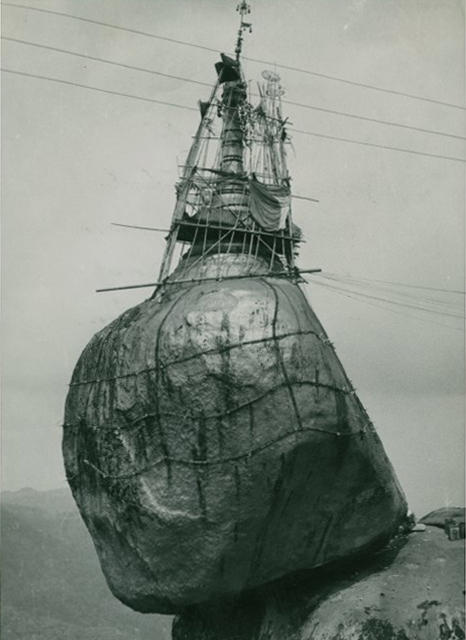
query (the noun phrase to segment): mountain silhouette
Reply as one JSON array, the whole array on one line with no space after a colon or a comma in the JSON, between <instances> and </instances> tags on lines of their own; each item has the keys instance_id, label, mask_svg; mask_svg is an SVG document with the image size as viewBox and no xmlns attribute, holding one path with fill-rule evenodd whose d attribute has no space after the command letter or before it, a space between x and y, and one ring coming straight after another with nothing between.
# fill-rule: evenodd
<instances>
[{"instance_id":1,"label":"mountain silhouette","mask_svg":"<svg viewBox=\"0 0 466 640\"><path fill-rule=\"evenodd\" d=\"M2 543L2 640L170 640L172 617L138 614L122 605L111 593L102 574L94 547L68 489L61 489L43 492L29 488L18 491L2 493L1 525Z\"/></svg>"}]
</instances>

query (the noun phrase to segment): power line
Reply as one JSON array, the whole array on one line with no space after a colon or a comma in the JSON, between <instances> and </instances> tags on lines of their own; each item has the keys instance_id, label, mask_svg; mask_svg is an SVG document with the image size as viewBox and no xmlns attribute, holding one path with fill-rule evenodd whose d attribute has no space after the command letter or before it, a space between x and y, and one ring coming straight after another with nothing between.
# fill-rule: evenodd
<instances>
[{"instance_id":1,"label":"power line","mask_svg":"<svg viewBox=\"0 0 466 640\"><path fill-rule=\"evenodd\" d=\"M465 163L465 160L453 157L436 154L432 154L413 150L394 147L361 141L359 141L313 132L295 129L288 129L290 131L307 135L317 137L339 141L366 146L384 149L394 151L407 153L424 156L460 162Z\"/></svg>"},{"instance_id":2,"label":"power line","mask_svg":"<svg viewBox=\"0 0 466 640\"><path fill-rule=\"evenodd\" d=\"M388 304L394 304L394 305L435 314L460 319L464 319L463 315L454 314L439 310L421 307L407 303L376 296L373 296L365 293L350 291L351 294L361 297L384 302ZM346 289L323 282L319 282L319 285L331 288L337 291L341 291L345 293L349 293Z\"/></svg>"},{"instance_id":3,"label":"power line","mask_svg":"<svg viewBox=\"0 0 466 640\"><path fill-rule=\"evenodd\" d=\"M42 8L23 5L14 3L2 2L2 6L6 6L54 15L69 18L80 21L131 33L178 44L193 47L198 49L210 51L218 53L218 50L213 48L158 35L143 31L120 26L92 19Z\"/></svg>"},{"instance_id":4,"label":"power line","mask_svg":"<svg viewBox=\"0 0 466 640\"><path fill-rule=\"evenodd\" d=\"M351 276L326 272L327 273L322 275L334 276L340 278L345 278L349 280L358 281L363 281L380 283L406 287L427 290L441 292L445 292L458 294L465 295L465 290L448 289L435 287L429 287L421 285L417 285L405 283L395 282L382 280L363 278L355 278Z\"/></svg>"},{"instance_id":5,"label":"power line","mask_svg":"<svg viewBox=\"0 0 466 640\"><path fill-rule=\"evenodd\" d=\"M339 284L352 289L361 290L366 293L374 293L388 297L392 300L404 303L408 302L421 305L428 310L434 309L435 310L457 312L464 312L464 305L461 304L462 300L451 301L444 299L439 301L438 297L433 298L431 297L434 292L429 292L421 291L399 287L393 288L393 285L386 285L372 282L353 280L349 280L345 278L340 278L336 276L324 275L323 277L328 283ZM452 296L449 292L447 295Z\"/></svg>"},{"instance_id":6,"label":"power line","mask_svg":"<svg viewBox=\"0 0 466 640\"><path fill-rule=\"evenodd\" d=\"M23 44L39 48L53 51L91 60L129 69L147 73L172 79L180 80L186 82L211 87L212 85L208 83L161 72L145 68L130 65L110 60L88 55L38 43L2 36L2 40Z\"/></svg>"},{"instance_id":7,"label":"power line","mask_svg":"<svg viewBox=\"0 0 466 640\"><path fill-rule=\"evenodd\" d=\"M13 70L2 68L1 71L8 73L27 77L39 79L53 82L86 89L108 94L139 100L152 103L175 107L198 112L198 108L158 100L150 98L147 98L110 90L90 86L55 78Z\"/></svg>"},{"instance_id":8,"label":"power line","mask_svg":"<svg viewBox=\"0 0 466 640\"><path fill-rule=\"evenodd\" d=\"M327 286L323 282L312 281L316 284L325 288L329 291L345 297L350 298L358 302L368 305L403 316L412 318L420 322L427 323L447 328L456 331L464 332L464 329L459 328L446 324L440 323L408 313L393 309L389 307L378 304L367 300L363 300L352 295L338 291Z\"/></svg>"},{"instance_id":9,"label":"power line","mask_svg":"<svg viewBox=\"0 0 466 640\"><path fill-rule=\"evenodd\" d=\"M432 103L457 109L465 110L465 107L451 103L395 90L387 89L364 83L353 81L335 76L314 71L308 69L304 69L269 61L246 57L242 59L255 63L274 66L280 68L347 84L377 91ZM22 9L60 16L114 29L165 41L181 45L218 53L219 49L180 40L147 32L112 24L83 17L42 8L7 2L2 2L3 6Z\"/></svg>"},{"instance_id":10,"label":"power line","mask_svg":"<svg viewBox=\"0 0 466 640\"><path fill-rule=\"evenodd\" d=\"M457 319L463 320L464 316L459 316L455 314L450 314L414 306L400 303L399 302L371 296L355 291L338 288L331 285L325 282L317 281L315 280L314 282L320 286L324 287L347 297L351 297L359 301L378 306L372 302L370 303L366 300L362 300L359 298L363 298L372 300L376 300L388 305L393 305L408 309L414 309L412 310L450 317ZM380 308L396 312L389 307L384 306ZM418 317L417 315L412 317Z\"/></svg>"},{"instance_id":11,"label":"power line","mask_svg":"<svg viewBox=\"0 0 466 640\"><path fill-rule=\"evenodd\" d=\"M52 51L81 58L112 65L128 69L195 84L210 87L209 83L165 73L149 69L118 62L111 60L67 50L52 46L20 39L3 36L3 40ZM361 120L425 133L463 140L466 139L462 136L454 134L398 123L340 111L292 101L283 100L282 103L307 109Z\"/></svg>"},{"instance_id":12,"label":"power line","mask_svg":"<svg viewBox=\"0 0 466 640\"><path fill-rule=\"evenodd\" d=\"M169 106L175 107L198 112L198 108L158 100L110 90L94 87L60 79L3 68L2 71L12 74L49 81L108 94ZM349 143L401 152L464 163L465 160L453 157L393 147L366 142L337 137L318 133L294 129L288 129L290 131L307 135Z\"/></svg>"},{"instance_id":13,"label":"power line","mask_svg":"<svg viewBox=\"0 0 466 640\"><path fill-rule=\"evenodd\" d=\"M464 140L466 139L465 137L453 134L403 124L378 119L349 113L311 105L284 100L282 100L283 103L317 111L325 112L333 114L380 124L391 126L432 134Z\"/></svg>"},{"instance_id":14,"label":"power line","mask_svg":"<svg viewBox=\"0 0 466 640\"><path fill-rule=\"evenodd\" d=\"M387 89L368 84L353 81L338 77L309 70L257 59L242 57L246 60L257 63L272 65L276 67L298 72L348 84L359 87L396 95L449 107L462 110L466 110L466 107L430 98L420 96L399 91Z\"/></svg>"}]
</instances>

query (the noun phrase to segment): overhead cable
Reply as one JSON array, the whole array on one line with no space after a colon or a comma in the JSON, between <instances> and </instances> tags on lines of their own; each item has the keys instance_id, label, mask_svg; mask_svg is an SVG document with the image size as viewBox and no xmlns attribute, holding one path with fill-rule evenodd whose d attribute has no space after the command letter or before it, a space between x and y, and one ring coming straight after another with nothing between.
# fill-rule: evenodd
<instances>
[{"instance_id":1,"label":"overhead cable","mask_svg":"<svg viewBox=\"0 0 466 640\"><path fill-rule=\"evenodd\" d=\"M2 6L5 6L22 9L54 15L68 18L92 24L97 25L148 37L174 43L199 49L218 53L218 49L184 41L147 32L104 22L92 19L47 9L19 4L6 2L2 2Z\"/></svg>"},{"instance_id":2,"label":"overhead cable","mask_svg":"<svg viewBox=\"0 0 466 640\"><path fill-rule=\"evenodd\" d=\"M447 102L394 90L388 89L354 81L335 76L314 71L281 64L275 62L251 58L243 56L243 59L254 63L268 65L322 78L364 88L436 104L462 110L466 110L466 107ZM221 50L210 47L169 37L104 22L88 18L42 8L29 6L15 3L2 2L2 6L5 6L50 14L77 20L84 22L148 37L217 53Z\"/></svg>"},{"instance_id":3,"label":"overhead cable","mask_svg":"<svg viewBox=\"0 0 466 640\"><path fill-rule=\"evenodd\" d=\"M253 62L263 64L272 65L275 67L315 76L330 80L336 81L359 87L409 98L436 104L462 110L466 110L466 107L430 98L420 96L399 91L383 88L338 77L309 70L290 66L268 61L243 57L243 59Z\"/></svg>"},{"instance_id":4,"label":"overhead cable","mask_svg":"<svg viewBox=\"0 0 466 640\"><path fill-rule=\"evenodd\" d=\"M106 59L67 50L51 46L19 39L2 36L2 40L23 44L43 49L57 52L82 58L113 65L128 69L151 74L190 83L211 87L213 85L206 82L199 81L189 78L182 77L153 70L139 67Z\"/></svg>"},{"instance_id":5,"label":"overhead cable","mask_svg":"<svg viewBox=\"0 0 466 640\"><path fill-rule=\"evenodd\" d=\"M429 313L460 319L464 318L464 316L457 314L449 313L442 310L432 309L427 308L416 305L389 299L378 296L373 296L365 293L357 292L350 290L349 293L354 295L395 305ZM327 282L319 282L319 285L328 287L337 291L341 291L347 294L348 290L334 285Z\"/></svg>"},{"instance_id":6,"label":"overhead cable","mask_svg":"<svg viewBox=\"0 0 466 640\"><path fill-rule=\"evenodd\" d=\"M314 283L332 293L349 298L361 303L400 315L400 316L409 317L423 323L426 323L447 328L456 331L464 332L464 328L458 328L447 324L441 323L422 317L408 313L372 302L368 300L363 300L350 294L335 290L331 287L327 287L324 283L312 280Z\"/></svg>"},{"instance_id":7,"label":"overhead cable","mask_svg":"<svg viewBox=\"0 0 466 640\"><path fill-rule=\"evenodd\" d=\"M175 107L198 112L198 108L158 100L95 87L74 82L20 71L2 68L3 72L52 82L72 86L123 97L169 106ZM360 145L385 149L400 152L465 163L466 161L462 159L454 157L441 155L382 145L349 139L296 129L288 129L290 131L307 135Z\"/></svg>"},{"instance_id":8,"label":"overhead cable","mask_svg":"<svg viewBox=\"0 0 466 640\"><path fill-rule=\"evenodd\" d=\"M412 130L425 133L432 134L464 140L466 139L465 137L454 134L424 128L383 120L339 111L307 104L294 102L286 100L282 100L282 103L312 110L329 113L336 115L357 119L380 124L390 126Z\"/></svg>"},{"instance_id":9,"label":"overhead cable","mask_svg":"<svg viewBox=\"0 0 466 640\"><path fill-rule=\"evenodd\" d=\"M294 129L290 128L289 131L306 135L328 139L366 146L390 150L400 152L436 158L465 163L466 160L454 157L417 151L413 150L394 147L367 142L344 138L313 132L302 130Z\"/></svg>"},{"instance_id":10,"label":"overhead cable","mask_svg":"<svg viewBox=\"0 0 466 640\"><path fill-rule=\"evenodd\" d=\"M99 57L72 51L52 46L11 37L3 36L2 39L6 41L13 42L77 57L141 72L194 84L210 87L209 83L145 68L131 65ZM398 123L340 111L308 104L285 100L281 100L285 104L316 111L328 113L332 114L394 127L412 130L424 133L465 140L466 138L459 135Z\"/></svg>"},{"instance_id":11,"label":"overhead cable","mask_svg":"<svg viewBox=\"0 0 466 640\"><path fill-rule=\"evenodd\" d=\"M445 293L441 294L451 299L450 300L446 297L439 299L439 293L421 290L406 289L403 287L393 287L393 285L387 285L374 282L361 281L333 276L321 274L321 276L326 282L339 284L343 286L362 291L387 296L394 300L401 302L417 303L423 305L439 310L454 311L464 311L464 300L458 299L454 293L451 300L452 293Z\"/></svg>"},{"instance_id":12,"label":"overhead cable","mask_svg":"<svg viewBox=\"0 0 466 640\"><path fill-rule=\"evenodd\" d=\"M411 288L427 290L441 292L453 293L463 295L466 293L464 290L450 289L435 287L430 287L422 285L418 285L410 283L405 283L389 281L373 279L363 278L355 278L355 277L342 274L339 274L328 272L322 275L324 275L337 277L341 278L345 278L350 280L363 281L386 284L394 285Z\"/></svg>"},{"instance_id":13,"label":"overhead cable","mask_svg":"<svg viewBox=\"0 0 466 640\"><path fill-rule=\"evenodd\" d=\"M178 104L134 95L120 92L81 84L61 79L53 78L46 76L2 68L2 72L33 78L54 82L86 89L108 94L124 97L167 106L175 107L198 112L198 108Z\"/></svg>"}]
</instances>

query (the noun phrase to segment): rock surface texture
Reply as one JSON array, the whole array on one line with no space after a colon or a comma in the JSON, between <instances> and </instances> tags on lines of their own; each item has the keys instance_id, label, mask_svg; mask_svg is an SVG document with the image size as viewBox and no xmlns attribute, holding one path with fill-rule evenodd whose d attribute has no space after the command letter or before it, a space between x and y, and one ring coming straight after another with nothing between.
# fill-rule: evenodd
<instances>
[{"instance_id":1,"label":"rock surface texture","mask_svg":"<svg viewBox=\"0 0 466 640\"><path fill-rule=\"evenodd\" d=\"M266 270L268 265L241 254L231 257L226 276L239 275L239 279L170 285L160 295L131 309L94 337L84 351L75 370L67 399L63 445L67 476L85 522L92 535L109 586L119 599L138 611L175 613L190 605L222 597L230 597L294 571L323 565L390 538L406 515L406 502L380 441L322 327L298 285L285 277L242 277ZM198 276L218 276L214 257Z\"/></svg>"},{"instance_id":2,"label":"rock surface texture","mask_svg":"<svg viewBox=\"0 0 466 640\"><path fill-rule=\"evenodd\" d=\"M464 540L450 541L443 530L429 526L424 531L396 537L386 549L360 560L357 564L325 574L311 574L269 586L267 590L257 591L228 612L191 610L175 621L173 635L175 640L465 640L465 619Z\"/></svg>"}]
</instances>

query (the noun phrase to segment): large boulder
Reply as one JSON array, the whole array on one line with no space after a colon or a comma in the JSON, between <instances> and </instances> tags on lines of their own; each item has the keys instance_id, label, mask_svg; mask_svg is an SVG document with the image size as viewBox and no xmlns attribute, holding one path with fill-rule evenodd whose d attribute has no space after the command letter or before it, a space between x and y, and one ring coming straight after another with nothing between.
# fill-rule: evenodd
<instances>
[{"instance_id":1,"label":"large boulder","mask_svg":"<svg viewBox=\"0 0 466 640\"><path fill-rule=\"evenodd\" d=\"M240 254L222 258L224 281L214 280L219 274L215 256L189 271L190 278L213 278L208 281L167 285L166 290L130 310L95 336L85 349L74 372L67 400L63 444L67 475L74 496L97 549L104 574L114 594L125 604L143 612L177 612L193 604L232 596L294 571L323 565L390 538L406 515L406 502L381 443L324 330L298 285L288 278L261 276L270 267L262 260Z\"/></svg>"}]
</instances>

